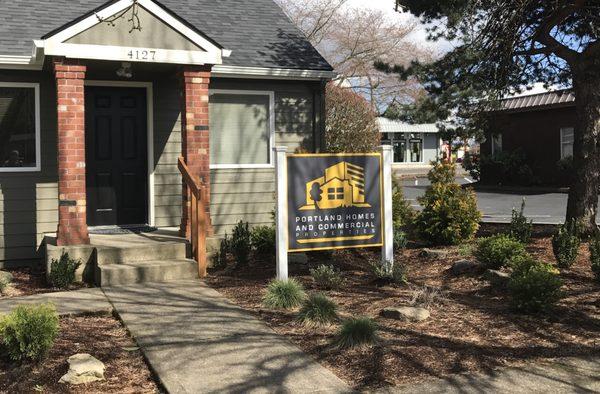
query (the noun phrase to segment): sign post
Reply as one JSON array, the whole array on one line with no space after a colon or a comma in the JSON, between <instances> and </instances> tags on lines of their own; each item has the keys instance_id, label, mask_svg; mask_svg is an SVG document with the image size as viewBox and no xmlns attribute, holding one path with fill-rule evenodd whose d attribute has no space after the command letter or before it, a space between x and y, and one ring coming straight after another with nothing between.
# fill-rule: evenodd
<instances>
[{"instance_id":1,"label":"sign post","mask_svg":"<svg viewBox=\"0 0 600 394\"><path fill-rule=\"evenodd\" d=\"M287 147L274 147L275 156L276 178L276 198L277 202L276 213L276 268L277 280L288 280L288 250L287 223L288 219L287 208Z\"/></svg>"},{"instance_id":2,"label":"sign post","mask_svg":"<svg viewBox=\"0 0 600 394\"><path fill-rule=\"evenodd\" d=\"M392 171L393 153L391 145L381 145L382 159L383 197L383 221L384 237L382 249L382 264L390 275L392 271L394 262L393 235L393 211L392 202L393 198L392 183Z\"/></svg>"}]
</instances>

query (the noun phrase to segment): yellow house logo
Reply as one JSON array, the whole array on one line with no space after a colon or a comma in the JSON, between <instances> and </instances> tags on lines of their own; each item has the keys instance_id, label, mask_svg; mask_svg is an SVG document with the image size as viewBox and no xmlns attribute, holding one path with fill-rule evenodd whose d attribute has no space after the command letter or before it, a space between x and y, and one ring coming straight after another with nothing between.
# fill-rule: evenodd
<instances>
[{"instance_id":1,"label":"yellow house logo","mask_svg":"<svg viewBox=\"0 0 600 394\"><path fill-rule=\"evenodd\" d=\"M364 168L344 161L325 169L325 173L323 177L318 178L306 183L306 205L302 206L300 210L333 209L343 207L359 207L368 208L372 206L365 202L365 181Z\"/></svg>"}]
</instances>

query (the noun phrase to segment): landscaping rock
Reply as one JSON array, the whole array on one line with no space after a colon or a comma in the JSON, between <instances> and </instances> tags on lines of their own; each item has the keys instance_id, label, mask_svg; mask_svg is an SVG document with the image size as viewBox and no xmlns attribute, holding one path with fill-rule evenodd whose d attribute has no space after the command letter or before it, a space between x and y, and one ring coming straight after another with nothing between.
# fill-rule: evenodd
<instances>
[{"instance_id":1,"label":"landscaping rock","mask_svg":"<svg viewBox=\"0 0 600 394\"><path fill-rule=\"evenodd\" d=\"M448 252L444 250L442 250L425 248L420 251L419 256L422 257L434 258L439 259L443 259L447 257L448 256Z\"/></svg>"},{"instance_id":2,"label":"landscaping rock","mask_svg":"<svg viewBox=\"0 0 600 394\"><path fill-rule=\"evenodd\" d=\"M501 271L488 269L484 274L484 278L488 281L494 286L506 286L508 283L510 279L510 274Z\"/></svg>"},{"instance_id":3,"label":"landscaping rock","mask_svg":"<svg viewBox=\"0 0 600 394\"><path fill-rule=\"evenodd\" d=\"M384 317L398 320L416 322L425 320L430 317L430 311L424 308L418 307L390 307L382 310L380 314Z\"/></svg>"},{"instance_id":4,"label":"landscaping rock","mask_svg":"<svg viewBox=\"0 0 600 394\"><path fill-rule=\"evenodd\" d=\"M451 272L455 275L459 275L475 271L476 270L481 266L478 262L466 260L461 260L454 263L451 268Z\"/></svg>"},{"instance_id":5,"label":"landscaping rock","mask_svg":"<svg viewBox=\"0 0 600 394\"><path fill-rule=\"evenodd\" d=\"M5 282L3 283L8 283L12 282L14 278L12 274L9 272L4 271L0 271L0 281Z\"/></svg>"},{"instance_id":6,"label":"landscaping rock","mask_svg":"<svg viewBox=\"0 0 600 394\"><path fill-rule=\"evenodd\" d=\"M61 377L58 383L67 383L75 385L104 380L105 365L100 361L89 354L84 353L82 354L76 354L68 358L69 368L68 373Z\"/></svg>"}]
</instances>

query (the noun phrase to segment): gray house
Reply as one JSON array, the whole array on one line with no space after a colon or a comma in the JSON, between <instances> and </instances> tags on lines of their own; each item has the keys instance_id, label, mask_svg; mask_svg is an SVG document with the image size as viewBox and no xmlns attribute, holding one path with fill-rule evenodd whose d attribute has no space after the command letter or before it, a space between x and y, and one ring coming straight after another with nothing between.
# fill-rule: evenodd
<instances>
[{"instance_id":1,"label":"gray house","mask_svg":"<svg viewBox=\"0 0 600 394\"><path fill-rule=\"evenodd\" d=\"M311 152L319 149L323 126L324 84L333 77L332 69L272 0L160 0L121 0L104 3L97 0L13 0L0 3L0 263L38 258L46 234L53 235L57 246L89 245L91 233L99 229L149 227L179 229L182 236L189 234L188 193L177 164L181 155L191 172L209 188L210 233L222 234L241 219L254 224L270 224L274 201L273 146L286 145L291 152L300 147Z\"/></svg>"}]
</instances>

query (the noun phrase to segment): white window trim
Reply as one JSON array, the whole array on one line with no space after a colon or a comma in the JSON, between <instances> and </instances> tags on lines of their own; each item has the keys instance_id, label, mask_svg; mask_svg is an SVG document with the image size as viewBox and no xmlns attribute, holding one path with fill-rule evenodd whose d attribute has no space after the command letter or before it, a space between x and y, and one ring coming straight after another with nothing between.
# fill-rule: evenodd
<instances>
[{"instance_id":1,"label":"white window trim","mask_svg":"<svg viewBox=\"0 0 600 394\"><path fill-rule=\"evenodd\" d=\"M569 156L564 156L564 150L563 152L564 144L566 143L563 142L564 138L564 134L566 130L570 130L573 135L573 142L570 144L574 145L574 127L561 127L560 130L560 160L564 159Z\"/></svg>"},{"instance_id":2,"label":"white window trim","mask_svg":"<svg viewBox=\"0 0 600 394\"><path fill-rule=\"evenodd\" d=\"M41 134L40 111L40 83L0 82L0 87L17 88L34 88L35 106L34 114L35 118L35 138L36 160L36 167L0 167L0 173L16 173L37 172L41 172Z\"/></svg>"},{"instance_id":3,"label":"white window trim","mask_svg":"<svg viewBox=\"0 0 600 394\"><path fill-rule=\"evenodd\" d=\"M209 92L209 97L215 94L246 95L260 95L269 97L269 148L269 164L211 164L209 169L270 169L274 168L274 158L273 149L275 142L275 95L274 91L244 90L216 89L211 89Z\"/></svg>"}]
</instances>

